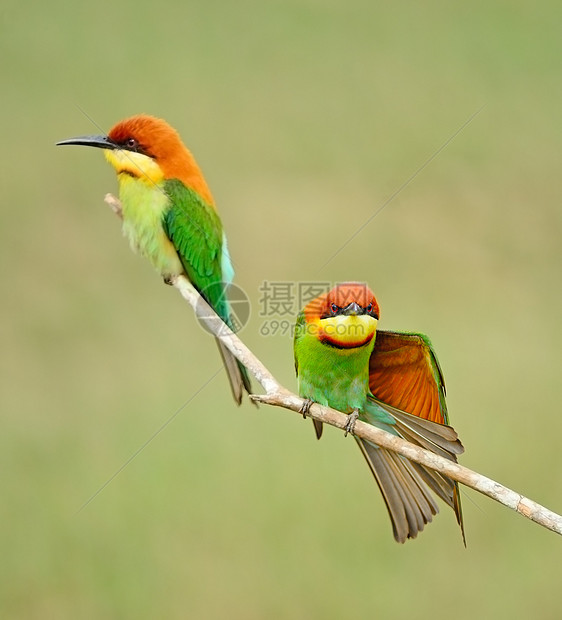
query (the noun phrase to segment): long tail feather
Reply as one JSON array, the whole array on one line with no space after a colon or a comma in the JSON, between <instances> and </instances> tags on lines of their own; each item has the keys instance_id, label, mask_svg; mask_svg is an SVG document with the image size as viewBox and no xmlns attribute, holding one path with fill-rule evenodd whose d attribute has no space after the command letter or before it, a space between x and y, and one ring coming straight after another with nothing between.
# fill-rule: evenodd
<instances>
[{"instance_id":1,"label":"long tail feather","mask_svg":"<svg viewBox=\"0 0 562 620\"><path fill-rule=\"evenodd\" d=\"M460 527L464 544L466 544L459 489L456 482L434 470L408 460L397 454L358 438L356 439L382 492L392 522L395 539L399 542L404 542L408 538L414 538L438 511L432 492L453 509ZM394 420L393 431L407 441L433 452L455 462L464 449L455 431L452 427L416 417L384 404L377 400L372 400L373 404L385 410Z\"/></svg>"},{"instance_id":2,"label":"long tail feather","mask_svg":"<svg viewBox=\"0 0 562 620\"><path fill-rule=\"evenodd\" d=\"M423 530L425 524L431 522L433 515L438 514L438 507L428 488L409 461L390 451L373 445L366 441L356 438L358 444L378 484L386 504L391 520L396 541L402 543L409 538L415 538L419 532Z\"/></svg>"},{"instance_id":3,"label":"long tail feather","mask_svg":"<svg viewBox=\"0 0 562 620\"><path fill-rule=\"evenodd\" d=\"M251 395L252 390L250 381L246 367L241 364L218 338L216 341L229 381L233 397L237 404L240 405L244 391Z\"/></svg>"}]
</instances>

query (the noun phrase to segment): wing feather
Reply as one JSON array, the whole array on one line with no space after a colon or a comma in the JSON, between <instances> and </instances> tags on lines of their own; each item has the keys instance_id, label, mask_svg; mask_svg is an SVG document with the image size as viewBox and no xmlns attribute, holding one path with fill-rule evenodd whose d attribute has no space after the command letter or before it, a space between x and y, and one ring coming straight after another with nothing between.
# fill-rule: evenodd
<instances>
[{"instance_id":1,"label":"wing feather","mask_svg":"<svg viewBox=\"0 0 562 620\"><path fill-rule=\"evenodd\" d=\"M443 424L448 424L448 417L444 398L445 388L443 377L434 351L428 338L421 334L378 331L373 352L369 364L369 381L372 394L379 400L401 410L424 419Z\"/></svg>"},{"instance_id":2,"label":"wing feather","mask_svg":"<svg viewBox=\"0 0 562 620\"><path fill-rule=\"evenodd\" d=\"M223 231L221 222L215 210L204 202L195 191L186 188L179 180L170 180L165 183L165 190L170 197L171 207L164 215L163 225L166 233L176 250L188 277L197 290L201 293L221 318L230 325L230 313L226 291L226 279L223 275L223 261L228 255L227 249L223 255Z\"/></svg>"}]
</instances>

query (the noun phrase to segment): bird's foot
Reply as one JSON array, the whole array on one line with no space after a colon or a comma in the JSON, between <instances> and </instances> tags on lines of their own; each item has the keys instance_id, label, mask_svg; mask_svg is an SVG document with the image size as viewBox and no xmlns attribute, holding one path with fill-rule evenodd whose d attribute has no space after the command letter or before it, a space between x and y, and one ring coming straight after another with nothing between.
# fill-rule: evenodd
<instances>
[{"instance_id":1,"label":"bird's foot","mask_svg":"<svg viewBox=\"0 0 562 620\"><path fill-rule=\"evenodd\" d=\"M167 285L173 285L173 280L172 276L166 275L167 276L163 276L163 282Z\"/></svg>"},{"instance_id":2,"label":"bird's foot","mask_svg":"<svg viewBox=\"0 0 562 620\"><path fill-rule=\"evenodd\" d=\"M299 411L303 416L303 419L307 419L306 418L311 406L314 402L313 400L309 399L305 399L301 408Z\"/></svg>"},{"instance_id":3,"label":"bird's foot","mask_svg":"<svg viewBox=\"0 0 562 620\"><path fill-rule=\"evenodd\" d=\"M351 414L348 415L348 419L345 426L345 431L344 436L349 435L347 433L354 434L355 424L359 416L359 413L357 409L354 409Z\"/></svg>"}]
</instances>

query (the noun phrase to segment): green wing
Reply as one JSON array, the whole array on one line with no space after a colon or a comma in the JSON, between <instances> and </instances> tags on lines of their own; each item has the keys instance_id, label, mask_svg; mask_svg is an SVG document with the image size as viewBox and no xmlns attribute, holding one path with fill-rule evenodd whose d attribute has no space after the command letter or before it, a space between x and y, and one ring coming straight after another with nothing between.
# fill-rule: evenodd
<instances>
[{"instance_id":1,"label":"green wing","mask_svg":"<svg viewBox=\"0 0 562 620\"><path fill-rule=\"evenodd\" d=\"M163 228L176 249L185 270L191 282L226 323L230 324L230 313L226 296L224 281L231 278L223 273L232 268L226 247L223 251L223 231L220 219L215 210L204 202L196 192L185 187L181 181L175 179L164 182L164 189L170 198L171 208L163 215ZM226 261L228 269L224 269Z\"/></svg>"}]
</instances>

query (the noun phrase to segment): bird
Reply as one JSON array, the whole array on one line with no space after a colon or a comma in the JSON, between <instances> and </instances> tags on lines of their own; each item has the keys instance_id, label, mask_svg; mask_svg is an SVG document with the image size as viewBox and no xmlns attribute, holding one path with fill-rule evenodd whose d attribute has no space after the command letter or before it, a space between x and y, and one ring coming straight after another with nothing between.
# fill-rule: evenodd
<instances>
[{"instance_id":1,"label":"bird","mask_svg":"<svg viewBox=\"0 0 562 620\"><path fill-rule=\"evenodd\" d=\"M227 326L235 330L235 320L228 300L227 291L233 280L234 272L223 227L212 195L198 164L173 127L162 119L144 113L121 120L105 135L86 135L59 141L56 145L78 145L104 149L105 156L117 174L122 211L123 231L133 250L148 258L167 284L179 275L185 275ZM251 393L251 386L247 370L230 352L218 338L217 343L229 380L235 403L241 403L244 392Z\"/></svg>"},{"instance_id":2,"label":"bird","mask_svg":"<svg viewBox=\"0 0 562 620\"><path fill-rule=\"evenodd\" d=\"M294 337L294 355L299 395L305 399L301 412L305 418L312 403L328 406L349 415L345 431L353 433L356 418L380 428L455 462L464 449L455 430L450 426L445 400L445 386L442 371L428 336L416 333L377 330L380 313L379 305L373 293L365 283L344 282L310 301L297 316ZM402 543L417 536L439 511L434 494L454 510L465 546L466 542L458 484L448 477L361 438L354 436L382 493L392 524L395 541ZM313 419L318 440L322 434L322 423Z\"/></svg>"}]
</instances>

